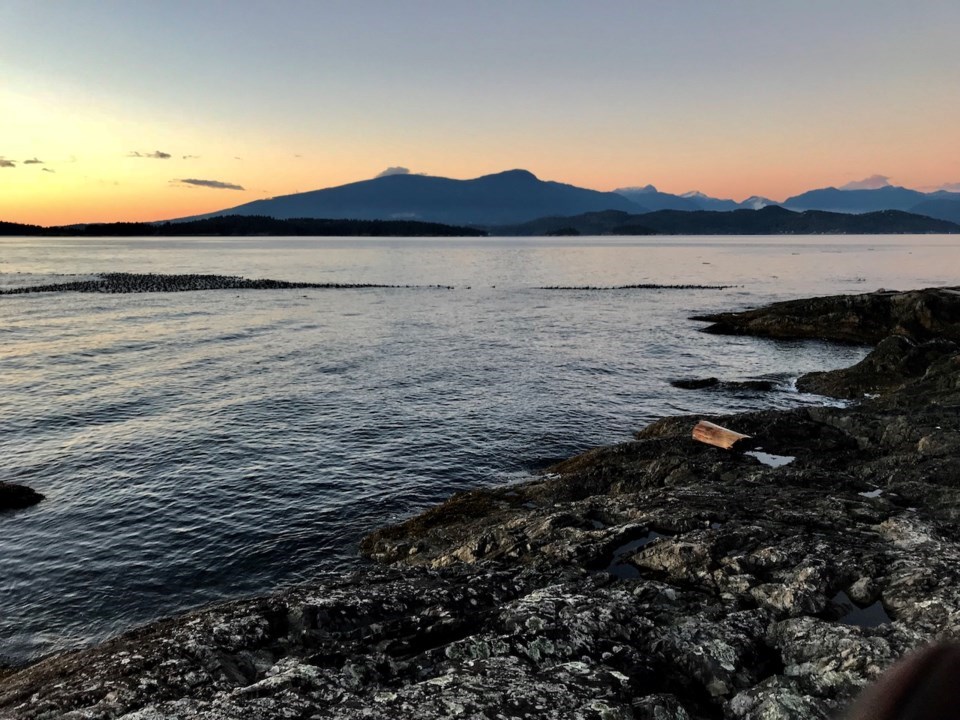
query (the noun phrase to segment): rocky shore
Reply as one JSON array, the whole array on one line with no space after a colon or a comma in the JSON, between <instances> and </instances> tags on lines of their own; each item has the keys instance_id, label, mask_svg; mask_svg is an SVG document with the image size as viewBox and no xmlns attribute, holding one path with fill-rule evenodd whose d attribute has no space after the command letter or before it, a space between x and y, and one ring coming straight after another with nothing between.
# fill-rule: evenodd
<instances>
[{"instance_id":1,"label":"rocky shore","mask_svg":"<svg viewBox=\"0 0 960 720\"><path fill-rule=\"evenodd\" d=\"M689 436L699 416L666 418L639 431L634 441L572 457L525 484L466 492L406 522L374 532L361 543L370 564L351 575L324 578L271 596L222 604L132 631L94 648L58 655L0 678L0 718L30 720L284 718L535 718L746 719L834 717L868 683L912 647L960 633L960 369L955 332L960 325L953 289L812 300L721 317L724 331L878 344L866 359L849 370L807 376L799 382L859 401L847 407L812 407L705 418L754 437L753 450L739 454L696 443Z\"/></svg>"}]
</instances>

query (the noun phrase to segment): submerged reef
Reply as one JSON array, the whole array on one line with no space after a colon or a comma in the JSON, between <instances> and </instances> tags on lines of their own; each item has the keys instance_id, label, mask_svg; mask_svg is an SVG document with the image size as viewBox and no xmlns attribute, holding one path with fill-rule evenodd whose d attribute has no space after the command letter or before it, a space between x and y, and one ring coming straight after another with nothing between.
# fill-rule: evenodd
<instances>
[{"instance_id":1,"label":"submerged reef","mask_svg":"<svg viewBox=\"0 0 960 720\"><path fill-rule=\"evenodd\" d=\"M811 337L836 336L837 316L814 308L839 307L863 334L841 333L837 340L879 343L871 355L852 369L802 378L826 393L861 399L846 407L811 407L720 416L670 417L641 429L632 442L595 449L561 462L526 483L464 492L400 524L376 530L362 541L361 553L372 562L351 574L329 576L265 597L224 603L128 632L96 647L53 656L0 678L0 719L50 719L457 718L739 719L833 717L890 664L926 641L960 636L960 359L950 331L960 322L950 295L937 291L811 300L789 311ZM752 452L725 451L693 441L690 430L704 418L753 437ZM737 332L768 332L747 322Z\"/></svg>"},{"instance_id":2,"label":"submerged reef","mask_svg":"<svg viewBox=\"0 0 960 720\"><path fill-rule=\"evenodd\" d=\"M445 286L410 286L370 284L293 282L267 279L249 279L240 277L204 274L146 274L118 272L101 274L91 279L0 289L0 295L12 295L33 293L54 292L111 293L176 292L231 289L246 290L308 289L346 289L427 287L451 289Z\"/></svg>"}]
</instances>

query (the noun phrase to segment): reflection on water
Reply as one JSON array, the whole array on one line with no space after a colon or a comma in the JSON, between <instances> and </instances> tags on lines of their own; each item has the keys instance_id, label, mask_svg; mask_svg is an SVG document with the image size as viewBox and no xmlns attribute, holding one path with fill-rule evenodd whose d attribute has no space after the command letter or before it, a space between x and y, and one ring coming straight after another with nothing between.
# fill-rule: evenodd
<instances>
[{"instance_id":1,"label":"reflection on water","mask_svg":"<svg viewBox=\"0 0 960 720\"><path fill-rule=\"evenodd\" d=\"M1 479L28 483L48 498L36 508L0 518L0 653L19 659L103 637L141 622L219 598L254 593L356 563L356 542L372 527L398 519L469 486L520 480L549 461L592 446L625 439L640 426L663 414L720 412L818 401L792 391L789 379L804 371L850 365L864 349L704 335L688 315L805 295L948 283L959 258L952 237L915 238L583 239L176 239L0 239L0 286L31 284L64 274L104 271L216 273L303 281L455 285L450 291L405 289L236 291L110 296L58 293L0 298ZM772 393L672 389L671 379L707 376L733 381L761 377L778 381ZM637 283L737 285L725 291L537 291L541 285L620 285Z\"/></svg>"}]
</instances>

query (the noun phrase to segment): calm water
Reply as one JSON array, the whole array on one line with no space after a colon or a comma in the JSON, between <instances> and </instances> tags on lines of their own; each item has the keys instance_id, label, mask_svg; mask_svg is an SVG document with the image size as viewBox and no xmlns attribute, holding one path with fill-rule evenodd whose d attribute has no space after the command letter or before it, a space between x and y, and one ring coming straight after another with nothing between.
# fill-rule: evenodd
<instances>
[{"instance_id":1,"label":"calm water","mask_svg":"<svg viewBox=\"0 0 960 720\"><path fill-rule=\"evenodd\" d=\"M799 238L542 239L0 239L0 286L31 284L63 275L110 271L207 272L303 281L454 285L455 289L230 291L122 296L54 294L0 297L0 479L28 484L48 497L36 508L0 517L0 655L14 661L89 642L146 621L217 599L260 592L359 563L355 549L362 534L472 486L519 481L550 461L595 445L621 441L647 422L665 414L724 411L820 401L791 391L790 381L803 371L851 364L864 350L704 335L688 315L807 295L955 284L960 250L951 236L848 237ZM675 390L669 379L707 374L731 380L769 376L782 384L773 393ZM543 291L542 285L620 285L646 282L737 285L724 291Z\"/></svg>"}]
</instances>

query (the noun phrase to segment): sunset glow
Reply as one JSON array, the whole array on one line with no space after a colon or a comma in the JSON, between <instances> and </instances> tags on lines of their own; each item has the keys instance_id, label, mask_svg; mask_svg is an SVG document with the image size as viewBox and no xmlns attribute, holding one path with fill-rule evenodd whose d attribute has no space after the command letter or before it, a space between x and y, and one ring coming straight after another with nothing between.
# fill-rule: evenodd
<instances>
[{"instance_id":1,"label":"sunset glow","mask_svg":"<svg viewBox=\"0 0 960 720\"><path fill-rule=\"evenodd\" d=\"M519 3L508 6L457 2L371 3L144 2L52 3L8 0L0 8L5 37L0 57L0 220L41 224L162 219L213 211L249 201L371 178L390 165L445 177L466 178L521 167L543 178L601 190L652 183L668 193L698 190L723 199L762 195L779 200L815 187L836 186L880 174L896 185L929 189L960 182L960 93L960 52L951 31L960 25L960 4L931 0L913 4L851 0L839 3L692 2Z\"/></svg>"}]
</instances>

